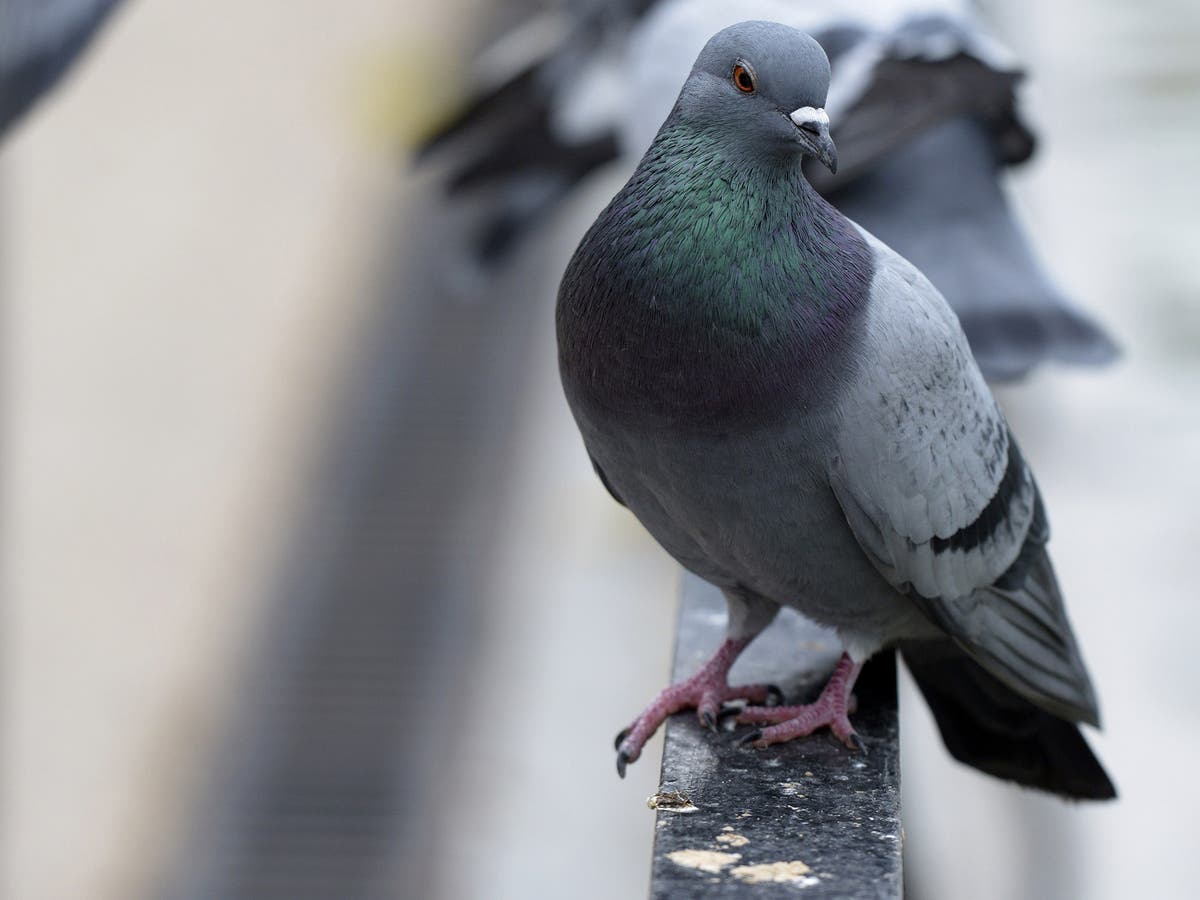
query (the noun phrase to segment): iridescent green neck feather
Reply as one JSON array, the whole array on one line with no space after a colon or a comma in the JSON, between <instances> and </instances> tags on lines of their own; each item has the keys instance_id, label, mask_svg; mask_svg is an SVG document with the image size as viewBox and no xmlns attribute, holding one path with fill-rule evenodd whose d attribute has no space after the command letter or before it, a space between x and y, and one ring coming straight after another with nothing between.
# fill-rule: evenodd
<instances>
[{"instance_id":1,"label":"iridescent green neck feather","mask_svg":"<svg viewBox=\"0 0 1200 900\"><path fill-rule=\"evenodd\" d=\"M561 368L568 385L595 402L655 418L708 420L794 401L829 354L844 350L852 321L864 306L870 277L870 254L857 230L813 191L801 174L798 158L781 159L745 152L745 140L715 128L696 128L672 115L632 177L596 221L573 257L560 288L558 318Z\"/></svg>"}]
</instances>

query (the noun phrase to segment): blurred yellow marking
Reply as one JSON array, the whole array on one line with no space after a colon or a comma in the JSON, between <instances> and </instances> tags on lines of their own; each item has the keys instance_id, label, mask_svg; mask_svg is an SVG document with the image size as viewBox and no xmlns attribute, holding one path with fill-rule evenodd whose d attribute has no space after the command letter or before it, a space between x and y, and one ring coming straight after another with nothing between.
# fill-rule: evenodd
<instances>
[{"instance_id":1,"label":"blurred yellow marking","mask_svg":"<svg viewBox=\"0 0 1200 900\"><path fill-rule=\"evenodd\" d=\"M412 151L441 127L449 123L464 105L468 88L464 74L469 66L455 63L443 47L431 46L416 47L399 45L380 50L362 60L352 82L354 115L358 128L372 144L380 144L406 151Z\"/></svg>"}]
</instances>

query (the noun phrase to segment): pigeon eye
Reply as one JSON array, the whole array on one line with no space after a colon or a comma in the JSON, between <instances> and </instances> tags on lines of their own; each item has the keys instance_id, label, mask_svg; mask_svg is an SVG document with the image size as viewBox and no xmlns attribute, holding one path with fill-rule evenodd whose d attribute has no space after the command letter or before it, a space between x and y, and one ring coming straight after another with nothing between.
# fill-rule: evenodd
<instances>
[{"instance_id":1,"label":"pigeon eye","mask_svg":"<svg viewBox=\"0 0 1200 900\"><path fill-rule=\"evenodd\" d=\"M740 63L734 66L732 73L732 80L739 91L749 94L755 92L755 80L752 74L748 68Z\"/></svg>"}]
</instances>

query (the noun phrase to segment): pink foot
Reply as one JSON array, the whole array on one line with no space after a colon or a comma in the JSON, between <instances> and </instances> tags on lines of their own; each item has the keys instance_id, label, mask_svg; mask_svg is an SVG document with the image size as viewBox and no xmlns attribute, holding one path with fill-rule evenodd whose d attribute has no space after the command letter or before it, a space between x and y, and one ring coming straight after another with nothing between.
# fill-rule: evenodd
<instances>
[{"instance_id":1,"label":"pink foot","mask_svg":"<svg viewBox=\"0 0 1200 900\"><path fill-rule=\"evenodd\" d=\"M811 704L786 707L766 707L748 706L738 714L737 721L744 723L772 724L768 727L754 730L739 741L740 745L751 745L759 749L813 733L816 729L826 726L848 747L865 751L865 746L853 728L848 717L855 709L856 703L851 691L862 666L854 662L844 653L818 699Z\"/></svg>"},{"instance_id":2,"label":"pink foot","mask_svg":"<svg viewBox=\"0 0 1200 900\"><path fill-rule=\"evenodd\" d=\"M630 726L617 735L616 741L618 774L623 778L627 764L638 759L646 742L670 715L684 709L694 707L702 724L715 732L722 704L728 700L745 699L750 703L763 704L769 702L772 697L783 698L778 688L763 684L730 686L727 681L728 672L741 651L749 644L750 638L740 639L727 639L699 672L690 678L664 690L650 703ZM768 710L773 707L759 706L753 708Z\"/></svg>"}]
</instances>

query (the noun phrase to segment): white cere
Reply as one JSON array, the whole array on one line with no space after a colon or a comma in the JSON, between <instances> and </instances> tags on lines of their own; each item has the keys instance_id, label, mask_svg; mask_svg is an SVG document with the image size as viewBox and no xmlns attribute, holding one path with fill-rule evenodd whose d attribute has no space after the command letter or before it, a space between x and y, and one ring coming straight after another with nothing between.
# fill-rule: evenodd
<instances>
[{"instance_id":1,"label":"white cere","mask_svg":"<svg viewBox=\"0 0 1200 900\"><path fill-rule=\"evenodd\" d=\"M816 123L828 126L830 121L828 116L823 108L815 108L810 106L806 106L793 111L789 116L795 125L800 126L807 124Z\"/></svg>"}]
</instances>

